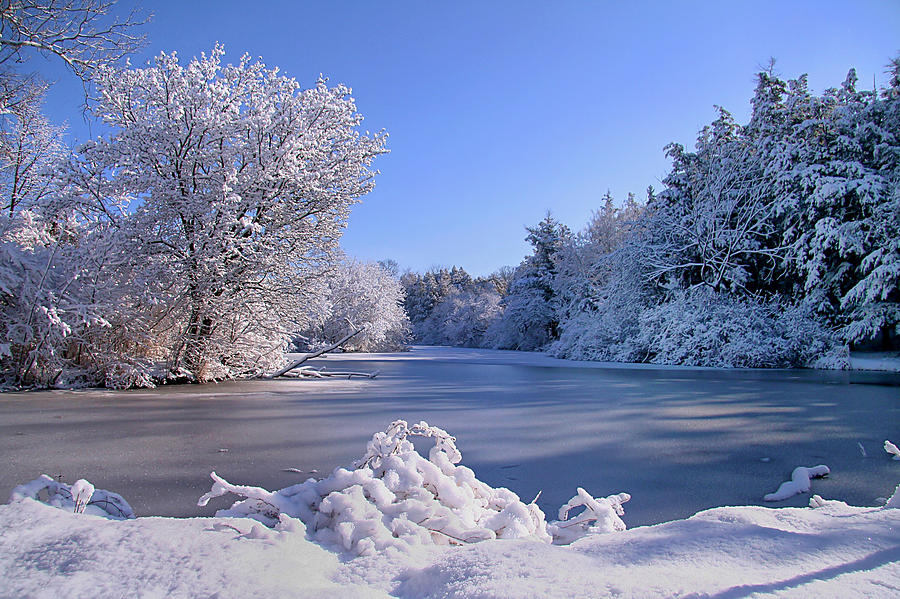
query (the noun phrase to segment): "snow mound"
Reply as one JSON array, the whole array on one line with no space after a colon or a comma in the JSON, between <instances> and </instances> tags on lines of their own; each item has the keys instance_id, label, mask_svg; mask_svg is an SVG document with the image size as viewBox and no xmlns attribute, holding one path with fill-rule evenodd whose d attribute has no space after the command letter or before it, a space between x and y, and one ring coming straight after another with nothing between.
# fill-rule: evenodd
<instances>
[{"instance_id":1,"label":"snow mound","mask_svg":"<svg viewBox=\"0 0 900 599\"><path fill-rule=\"evenodd\" d=\"M376 433L368 443L365 455L354 464L354 471L339 467L323 480L309 479L302 483L273 492L259 487L235 485L212 472L213 486L197 503L203 507L212 498L231 493L246 498L215 514L219 517L251 517L272 528L283 524L287 517L305 526L311 540L345 549L357 555L369 555L394 548L404 552L417 545L462 545L493 539L530 539L546 543L567 544L584 535L625 530L622 505L631 498L625 493L595 499L583 489L560 510L559 521L547 523L544 514L534 501L526 505L514 492L504 488L493 488L476 478L472 470L459 464L462 458L453 437L442 429L423 422L410 426L403 420L397 420L384 432ZM410 440L411 436L430 438L435 440L427 459L420 455ZM570 520L570 511L585 508Z\"/></svg>"},{"instance_id":2,"label":"snow mound","mask_svg":"<svg viewBox=\"0 0 900 599\"><path fill-rule=\"evenodd\" d=\"M94 485L81 478L72 485L57 481L43 473L39 478L14 488L11 494L9 503L21 502L27 497L58 508L76 513L85 513L117 520L134 519L135 515L132 508L121 495L101 489L95 489Z\"/></svg>"},{"instance_id":3,"label":"snow mound","mask_svg":"<svg viewBox=\"0 0 900 599\"><path fill-rule=\"evenodd\" d=\"M778 490L763 497L763 501L780 501L801 493L809 492L811 487L810 478L820 478L826 476L830 473L830 469L824 465L819 465L814 467L805 467L801 466L794 469L791 480L783 483L779 486Z\"/></svg>"}]
</instances>

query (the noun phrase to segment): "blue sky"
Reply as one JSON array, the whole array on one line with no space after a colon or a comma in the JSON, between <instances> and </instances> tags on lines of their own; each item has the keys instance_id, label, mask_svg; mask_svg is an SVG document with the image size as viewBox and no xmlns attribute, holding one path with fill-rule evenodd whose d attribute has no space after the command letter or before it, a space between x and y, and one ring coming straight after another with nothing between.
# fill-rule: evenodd
<instances>
[{"instance_id":1,"label":"blue sky","mask_svg":"<svg viewBox=\"0 0 900 599\"><path fill-rule=\"evenodd\" d=\"M366 260L392 259L413 270L458 264L477 276L520 261L528 251L524 227L538 222L548 210L576 231L582 227L608 188L618 200L631 190L642 197L648 184L658 188L669 166L661 148L673 140L692 148L698 130L715 117L714 105L721 105L746 123L756 72L774 56L778 73L790 79L806 72L815 91L841 84L849 68L856 66L862 86L885 82L884 65L900 51L900 1L663 2L487 1L424 2L400 1L179 1L144 2L154 19L145 28L149 45L131 62L140 65L159 52L176 50L184 61L223 42L230 63L246 51L309 86L320 73L352 87L367 129L388 131L391 154L379 159L376 189L354 208L343 243L348 254ZM63 74L47 105L52 118L70 122L70 142L90 135L78 109L80 89ZM119 11L135 5L121 0Z\"/></svg>"}]
</instances>

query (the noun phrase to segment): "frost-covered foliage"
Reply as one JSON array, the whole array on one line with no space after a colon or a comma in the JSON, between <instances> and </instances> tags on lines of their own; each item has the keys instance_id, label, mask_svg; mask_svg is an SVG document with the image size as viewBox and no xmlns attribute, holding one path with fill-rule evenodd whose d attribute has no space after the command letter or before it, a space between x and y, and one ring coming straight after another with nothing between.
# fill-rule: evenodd
<instances>
[{"instance_id":1,"label":"frost-covered foliage","mask_svg":"<svg viewBox=\"0 0 900 599\"><path fill-rule=\"evenodd\" d=\"M900 64L895 59L890 66L892 76L889 85L880 92L856 90L857 75L852 68L843 84L816 97L809 92L805 76L786 82L768 73L760 73L751 122L748 127L767 163L766 176L776 183L773 200L782 216L783 245L789 247L789 278L795 286L794 293L817 298L821 314L836 326L841 326L846 341L858 342L879 337L887 345L900 327L900 248L900 191L900 91L896 77Z\"/></svg>"},{"instance_id":2,"label":"frost-covered foliage","mask_svg":"<svg viewBox=\"0 0 900 599\"><path fill-rule=\"evenodd\" d=\"M57 163L64 154L60 139L65 128L52 125L41 112L45 87L36 86L31 92L7 107L0 107L0 208L9 218L13 218L18 212L32 208L40 203L55 190L54 177Z\"/></svg>"},{"instance_id":3,"label":"frost-covered foliage","mask_svg":"<svg viewBox=\"0 0 900 599\"><path fill-rule=\"evenodd\" d=\"M667 152L673 163L672 170L664 180L666 188L649 203L641 242L646 245L643 257L647 277L663 286L707 286L716 291L736 293L760 291L774 275L772 270L780 265L785 253L777 234L776 205L771 201L768 181L763 172L763 158L739 125L722 109L719 119L703 129L698 139L696 151L688 154L679 144L668 145Z\"/></svg>"},{"instance_id":4,"label":"frost-covered foliage","mask_svg":"<svg viewBox=\"0 0 900 599\"><path fill-rule=\"evenodd\" d=\"M554 280L555 304L559 321L559 338L548 346L547 351L555 357L607 361L638 362L646 359L646 351L640 345L639 324L640 316L654 298L642 275L640 250L633 241L639 230L644 207L630 194L623 208L616 208L611 195L606 194L602 208L595 213L585 229L562 246L555 256L558 273ZM653 198L652 187L648 192L648 200Z\"/></svg>"},{"instance_id":5,"label":"frost-covered foliage","mask_svg":"<svg viewBox=\"0 0 900 599\"><path fill-rule=\"evenodd\" d=\"M403 550L412 545L433 544L465 544L494 539L528 538L545 542L567 543L587 534L624 530L622 504L631 498L626 493L595 499L579 487L577 495L560 510L559 520L547 524L543 513L534 502L525 505L511 490L491 487L476 478L472 470L459 464L462 458L454 438L442 429L420 422L411 426L405 421L397 420L385 431L374 435L354 470L339 468L322 480L309 479L302 483L274 492L257 487L233 485L212 472L213 488L198 501L202 507L212 498L231 493L245 497L226 510L218 510L217 516L251 517L269 526L282 527L293 519L299 519L313 540L341 547L358 555L366 555L392 548ZM435 440L427 459L420 455L409 438L414 436L430 438ZM571 514L571 510L584 507L578 515Z\"/></svg>"},{"instance_id":6,"label":"frost-covered foliage","mask_svg":"<svg viewBox=\"0 0 900 599\"><path fill-rule=\"evenodd\" d=\"M325 277L326 290L319 314L311 317L308 327L300 332L307 346L331 345L346 335L354 327L362 328L362 332L352 338L341 347L348 351L399 351L405 349L410 335L409 320L402 306L404 296L400 282L379 264L345 259L336 265Z\"/></svg>"},{"instance_id":7,"label":"frost-covered foliage","mask_svg":"<svg viewBox=\"0 0 900 599\"><path fill-rule=\"evenodd\" d=\"M160 54L150 67L120 71L102 68L96 80L100 97L95 113L114 133L81 146L69 172L70 207L90 219L115 223L132 257L142 265L134 286L143 290L146 280L166 281L167 292L149 297L167 308L158 326L168 333L168 367L185 369L198 381L262 372L279 364L286 339L307 319L303 308L315 290L315 277L335 250L351 205L372 188L373 173L369 168L375 156L384 151L385 135L364 136L357 130L362 120L345 86L329 87L324 79L308 89L245 55L237 65L222 65L223 50L220 46L183 66L174 54Z\"/></svg>"},{"instance_id":8,"label":"frost-covered foliage","mask_svg":"<svg viewBox=\"0 0 900 599\"><path fill-rule=\"evenodd\" d=\"M486 347L485 334L501 313L501 295L492 288L477 288L470 291L453 290L436 304L428 316L420 325L419 342L428 345L441 345L461 347Z\"/></svg>"},{"instance_id":9,"label":"frost-covered foliage","mask_svg":"<svg viewBox=\"0 0 900 599\"><path fill-rule=\"evenodd\" d=\"M116 520L134 519L135 515L132 508L121 495L101 489L96 489L93 484L84 479L80 479L71 485L57 481L46 475L41 475L38 479L15 487L12 491L8 502L12 503L30 498L64 510L100 516Z\"/></svg>"},{"instance_id":10,"label":"frost-covered foliage","mask_svg":"<svg viewBox=\"0 0 900 599\"><path fill-rule=\"evenodd\" d=\"M768 71L759 74L750 123L740 126L721 108L719 118L701 131L694 152L672 143L667 150L674 163L661 193L649 193L646 207L627 228L608 217L606 230L622 230L618 247L589 243L584 232L556 253L555 291L559 338L547 348L556 357L723 366L810 366L838 368L847 367L847 344L879 341L886 347L896 343L900 321L900 111L900 60L893 60L890 85L879 93L857 90L853 70L841 87L813 96L804 77L785 82Z\"/></svg>"},{"instance_id":11,"label":"frost-covered foliage","mask_svg":"<svg viewBox=\"0 0 900 599\"><path fill-rule=\"evenodd\" d=\"M743 126L722 108L717 119L702 129L692 152L675 143L666 148L673 165L660 192L649 190L643 207L632 196L619 208L608 193L586 229L575 236L549 217L527 231L534 250L518 267L501 299L500 312L482 337L480 345L512 349L543 349L560 358L743 367L800 366L846 368L848 344L896 344L900 327L900 115L900 58L890 62L890 84L879 92L857 90L854 70L840 87L816 96L809 92L805 75L786 82L767 70L758 74L751 119ZM432 293L408 294L407 308L418 336L431 342L473 343L472 338L441 334L441 322L456 326L451 315L467 312L461 302L477 302L472 296L457 295L429 321L425 336L416 328L450 292L431 285Z\"/></svg>"},{"instance_id":12,"label":"frost-covered foliage","mask_svg":"<svg viewBox=\"0 0 900 599\"><path fill-rule=\"evenodd\" d=\"M56 218L49 219L29 210L23 210L10 217L0 214L0 353L4 385L31 385L44 386L61 383L75 383L77 378L95 380L112 375L104 369L108 360L125 365L129 358L105 355L97 342L110 328L108 317L116 298L109 294L109 285L116 277L105 278L105 271L91 269L97 262L105 260L102 246L91 243L83 228L72 219ZM138 343L140 338L133 338L131 342ZM96 285L98 278L105 282Z\"/></svg>"}]
</instances>

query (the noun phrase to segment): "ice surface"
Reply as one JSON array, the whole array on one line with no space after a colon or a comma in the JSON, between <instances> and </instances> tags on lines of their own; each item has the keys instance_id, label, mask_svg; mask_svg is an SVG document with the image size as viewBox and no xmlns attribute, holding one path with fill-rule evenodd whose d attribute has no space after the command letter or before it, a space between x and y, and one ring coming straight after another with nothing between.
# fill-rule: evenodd
<instances>
[{"instance_id":1,"label":"ice surface","mask_svg":"<svg viewBox=\"0 0 900 599\"><path fill-rule=\"evenodd\" d=\"M317 364L331 369L382 370L376 380L256 381L167 387L148 391L63 391L0 394L0 499L7 497L13 485L45 473L69 482L82 478L125 495L138 515L210 516L231 502L214 498L206 509L195 506L197 498L209 490L211 470L228 480L277 490L352 463L374 430L385 429L393 419L424 420L456 434L467 466L492 487L508 487L527 502L542 491L538 504L550 516L581 486L600 497L624 490L632 494L625 520L630 528L686 517L713 506L758 504L799 464L827 463L835 474L814 484L816 494L858 505L874 505L875 498L892 495L897 465L881 449L884 439L896 438L900 413L896 386L848 384L854 374L805 371L728 371L657 368L605 368L593 363L582 365L531 353L416 347L412 352L386 355L335 355ZM809 496L797 496L780 505L805 506ZM862 459L857 442L882 459Z\"/></svg>"}]
</instances>

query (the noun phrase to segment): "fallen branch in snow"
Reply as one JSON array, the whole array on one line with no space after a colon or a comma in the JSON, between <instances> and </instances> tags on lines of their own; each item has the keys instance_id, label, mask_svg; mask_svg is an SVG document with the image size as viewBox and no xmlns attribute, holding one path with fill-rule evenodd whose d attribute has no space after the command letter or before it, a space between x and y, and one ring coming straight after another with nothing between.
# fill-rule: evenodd
<instances>
[{"instance_id":1,"label":"fallen branch in snow","mask_svg":"<svg viewBox=\"0 0 900 599\"><path fill-rule=\"evenodd\" d=\"M314 378L343 377L352 378L353 376L374 379L380 374L380 369L370 373L365 372L345 371L329 371L324 368L318 369L310 367L302 367L293 372L286 373L282 376L293 378L309 377Z\"/></svg>"},{"instance_id":2,"label":"fallen branch in snow","mask_svg":"<svg viewBox=\"0 0 900 599\"><path fill-rule=\"evenodd\" d=\"M554 544L568 544L577 539L588 534L617 531L624 531L627 527L620 517L624 512L622 504L630 500L631 496L627 493L621 493L602 498L594 498L582 488L578 487L576 495L560 508L558 515L559 520L547 524L548 530L552 536ZM583 505L584 509L581 513L569 520L570 511Z\"/></svg>"},{"instance_id":3,"label":"fallen branch in snow","mask_svg":"<svg viewBox=\"0 0 900 599\"><path fill-rule=\"evenodd\" d=\"M824 465L819 465L811 468L801 466L794 469L790 480L781 484L776 492L768 494L763 497L763 501L780 501L788 498L794 495L810 491L811 486L810 481L811 478L820 478L826 476L830 473L830 469Z\"/></svg>"},{"instance_id":4,"label":"fallen branch in snow","mask_svg":"<svg viewBox=\"0 0 900 599\"><path fill-rule=\"evenodd\" d=\"M357 329L346 335L335 343L314 352L309 353L274 373L261 377L269 379L285 375L288 372L297 368L307 361L339 348L345 343L355 336L363 331L362 327Z\"/></svg>"}]
</instances>

